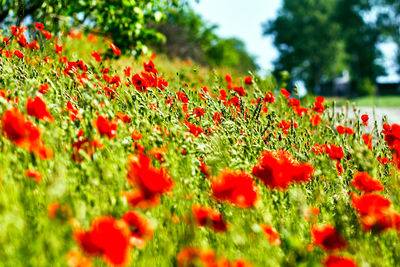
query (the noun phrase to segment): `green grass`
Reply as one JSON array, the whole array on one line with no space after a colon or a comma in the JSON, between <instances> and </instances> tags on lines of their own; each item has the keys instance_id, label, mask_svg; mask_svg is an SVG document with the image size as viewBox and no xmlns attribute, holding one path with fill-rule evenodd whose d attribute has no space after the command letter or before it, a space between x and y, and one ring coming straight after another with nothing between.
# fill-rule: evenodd
<instances>
[{"instance_id":1,"label":"green grass","mask_svg":"<svg viewBox=\"0 0 400 267\"><path fill-rule=\"evenodd\" d=\"M383 107L400 108L400 95L388 95L386 96L381 96L377 97L371 96L361 97L357 98L349 99L350 104L355 103L357 106L362 107L372 107L374 106L379 107ZM335 100L338 105L338 106L342 106L346 105L347 99L341 98L328 98L328 100Z\"/></svg>"},{"instance_id":2,"label":"green grass","mask_svg":"<svg viewBox=\"0 0 400 267\"><path fill-rule=\"evenodd\" d=\"M374 215L362 220L352 204L352 194L362 194L351 182L356 171L366 171L385 186L378 194L391 201L390 209L383 210L385 215L396 215L400 208L399 172L395 165L378 163L377 157L392 157L392 151L386 144L379 128L371 132L358 121L346 121L345 117L323 108L326 104L313 103L314 99L300 104L308 109L302 113L295 99L288 99L274 89L273 80L254 77L251 85L245 85L243 77L233 75L234 86L228 86L225 77L226 71L210 70L159 56L154 61L159 74L169 82L164 91L151 85L145 93L130 85L133 75L143 71L143 61L148 62L149 57L109 59L100 64L90 57L90 52L109 49L104 43L93 44L63 36L60 41L64 46L63 56L67 56L73 74L64 76L65 65L54 51L54 43L47 42L42 50L30 51L14 42L5 49L12 51L19 48L25 55L25 59L0 57L0 90L0 117L19 110L23 115L17 124L1 122L0 147L0 266L67 266L69 252L78 253L92 261L94 266L107 266L102 255L126 244L126 235L136 233L136 228L128 228L120 218L129 211L134 211L151 222L155 234L145 240L145 246L130 246L130 252L125 254L133 266L177 266L179 252L189 247L214 251L218 259L224 257L231 262L241 258L256 266L320 266L331 253L315 242L311 226L331 224L348 245L333 254L352 258L359 266L396 266L400 264L399 235L395 228L379 232L363 230L362 223L374 221ZM146 185L151 188L159 175L154 169L162 166L173 181L173 186L160 197L160 202L146 209L133 205L123 196ZM229 193L231 186L237 187L225 202L218 199L212 186L225 169L241 172L249 182L222 184ZM74 232L93 229L93 222L110 215L119 223L86 238L94 252L77 241ZM27 120L35 124L41 132L42 145L51 149L55 155L41 160L37 151L25 144L39 135L29 134L33 127ZM43 105L34 114L26 109L29 99L41 96L55 122L39 120ZM210 207L216 211L208 221L208 226L200 227L193 216L192 207L197 204ZM154 168L149 170L131 162L143 147ZM267 239L260 224L270 225L279 235L280 245ZM268 157L260 168L260 156L273 151L281 155L281 149L294 157L287 159ZM211 219L217 220L219 213L228 225L226 232L214 232ZM95 120L102 114L117 126L116 132L109 130L113 127L98 127ZM270 180L293 181L284 191L270 185ZM42 173L43 178L38 182L24 174L28 168ZM339 125L353 128L354 134L339 135L335 128ZM239 206L255 189L258 193L249 207ZM374 136L373 149L368 149L362 137L365 133ZM72 109L66 110L68 100L77 108L77 120L71 120ZM275 95L273 103L256 102L263 99L269 90ZM312 218L305 216L309 207L319 208L320 213ZM44 95L38 94L38 86L46 82L50 88ZM58 202L62 208L53 216L47 209ZM79 58L85 62L88 69L72 67ZM246 95L241 96L235 91L226 88L243 86ZM205 175L200 169L202 160L209 168L209 175ZM124 76L123 71L128 66L133 68L130 77ZM330 155L333 144L344 152ZM255 165L264 174L263 181L253 170ZM131 120L116 120L122 111ZM317 144L324 145L324 153L316 153ZM141 138L131 137L134 130L143 134ZM108 78L100 71L109 66ZM51 64L43 62L44 56L52 58ZM313 177L301 173L313 169ZM215 118L216 112L222 116L218 124ZM109 78L119 74L121 81ZM141 172L141 183L134 179ZM328 238L324 244L336 243ZM339 174L337 166L342 166L343 172ZM189 266L196 261L189 258ZM94 147L94 141L103 145ZM227 96L223 100L222 88ZM78 151L76 144L83 145ZM151 199L146 191L146 200Z\"/></svg>"}]
</instances>

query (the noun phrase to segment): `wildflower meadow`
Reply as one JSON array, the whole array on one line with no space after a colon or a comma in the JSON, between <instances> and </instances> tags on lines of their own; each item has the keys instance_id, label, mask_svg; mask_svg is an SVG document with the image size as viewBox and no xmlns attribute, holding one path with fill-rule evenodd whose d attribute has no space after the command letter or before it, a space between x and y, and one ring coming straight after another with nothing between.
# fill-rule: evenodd
<instances>
[{"instance_id":1,"label":"wildflower meadow","mask_svg":"<svg viewBox=\"0 0 400 267\"><path fill-rule=\"evenodd\" d=\"M252 72L243 77L224 68L208 69L189 61L172 60L162 55L144 54L136 58L124 55L112 39L75 30L64 32L50 32L38 21L27 27L12 27L2 34L0 64L0 266L303 266L399 266L400 196L399 180L400 158L400 125L377 122L350 106L345 113L334 112L334 104L318 95L301 99L296 94L278 86L272 78L261 78ZM348 119L347 112L354 112L357 119Z\"/></svg>"}]
</instances>

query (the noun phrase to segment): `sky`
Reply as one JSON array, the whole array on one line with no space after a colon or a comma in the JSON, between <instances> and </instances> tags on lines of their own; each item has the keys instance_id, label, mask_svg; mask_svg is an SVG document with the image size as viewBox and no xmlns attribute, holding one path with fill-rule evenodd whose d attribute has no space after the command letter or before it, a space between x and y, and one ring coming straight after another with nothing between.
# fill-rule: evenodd
<instances>
[{"instance_id":1,"label":"sky","mask_svg":"<svg viewBox=\"0 0 400 267\"><path fill-rule=\"evenodd\" d=\"M219 36L228 38L233 37L241 39L246 45L247 51L252 55L256 56L256 61L261 69L261 75L268 73L273 69L273 61L279 56L278 51L273 47L273 36L263 36L263 29L262 24L276 17L279 9L282 5L282 0L201 0L198 2L191 0L192 7L198 13L210 24L218 25L216 32ZM385 56L383 63L387 69L389 75L385 77L379 77L378 81L383 82L400 81L400 77L395 72L395 60L396 46L392 44L388 43L379 45Z\"/></svg>"}]
</instances>

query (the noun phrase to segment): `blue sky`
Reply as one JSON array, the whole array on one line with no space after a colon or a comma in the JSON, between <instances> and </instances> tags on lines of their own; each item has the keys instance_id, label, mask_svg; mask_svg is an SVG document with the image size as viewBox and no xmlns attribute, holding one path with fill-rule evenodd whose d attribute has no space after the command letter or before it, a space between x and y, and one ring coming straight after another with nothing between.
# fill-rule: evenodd
<instances>
[{"instance_id":1,"label":"blue sky","mask_svg":"<svg viewBox=\"0 0 400 267\"><path fill-rule=\"evenodd\" d=\"M200 0L199 3L191 0L192 7L198 13L209 23L218 25L217 34L222 37L236 37L244 41L249 53L257 57L257 63L262 69L262 74L272 70L273 66L273 60L278 57L278 53L273 45L273 37L266 37L262 35L262 24L271 19L275 18L279 9L282 4L282 0ZM383 44L379 46L385 54L385 58L383 62L389 72L388 77L380 77L379 81L399 81L400 77L396 75L394 70L395 64L394 60L396 48L394 45L390 44Z\"/></svg>"}]
</instances>

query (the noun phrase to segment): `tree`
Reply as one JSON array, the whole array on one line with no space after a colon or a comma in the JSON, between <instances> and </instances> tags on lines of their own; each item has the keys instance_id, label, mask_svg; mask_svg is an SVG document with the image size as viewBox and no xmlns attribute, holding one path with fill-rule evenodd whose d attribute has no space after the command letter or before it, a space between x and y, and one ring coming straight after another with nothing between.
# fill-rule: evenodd
<instances>
[{"instance_id":1,"label":"tree","mask_svg":"<svg viewBox=\"0 0 400 267\"><path fill-rule=\"evenodd\" d=\"M206 23L201 16L196 13L189 5L180 5L182 6L169 8L166 12L167 16L165 23L159 24L154 26L156 30L166 36L166 44L158 46L159 51L163 52L172 57L178 57L184 59L190 59L203 65L231 68L240 73L244 74L249 71L253 71L258 69L254 59L247 51L243 42L235 38L220 38L215 32L217 26Z\"/></svg>"},{"instance_id":2,"label":"tree","mask_svg":"<svg viewBox=\"0 0 400 267\"><path fill-rule=\"evenodd\" d=\"M376 25L375 21L366 22L362 15L364 13L371 10L373 5L370 0L338 0L334 20L341 25L341 35L345 43L345 50L347 55L346 62L350 69L350 73L352 80L352 86L359 95L367 95L373 93L373 87L365 85L375 83L377 77L381 75L385 74L384 68L377 63L377 59L382 58L382 53L377 49L377 45L381 38L381 33Z\"/></svg>"},{"instance_id":3,"label":"tree","mask_svg":"<svg viewBox=\"0 0 400 267\"><path fill-rule=\"evenodd\" d=\"M377 24L380 30L383 34L386 40L393 41L397 46L397 71L400 75L400 2L397 0L376 0L380 7L378 15Z\"/></svg>"},{"instance_id":4,"label":"tree","mask_svg":"<svg viewBox=\"0 0 400 267\"><path fill-rule=\"evenodd\" d=\"M304 80L308 88L316 90L321 84L324 77L332 78L340 72L337 68L339 62L340 56L343 52L343 47L340 43L340 25L332 20L336 2L335 0L285 0L283 6L275 20L267 22L264 26L264 34L270 34L274 36L274 44L280 53L279 57L275 63L275 67L277 71L289 71L294 78Z\"/></svg>"},{"instance_id":5,"label":"tree","mask_svg":"<svg viewBox=\"0 0 400 267\"><path fill-rule=\"evenodd\" d=\"M375 83L376 77L384 73L383 68L376 63L381 56L376 46L380 39L380 33L375 24L365 21L362 14L370 10L372 6L369 0L285 0L277 18L265 24L264 33L275 36L274 43L280 53L279 59L275 62L275 66L278 71L285 70L290 71L294 78L304 80L307 87L315 90L320 87L323 80L327 80L337 77L343 70L349 70L352 81L352 87L359 95L374 92L364 90L366 84Z\"/></svg>"},{"instance_id":6,"label":"tree","mask_svg":"<svg viewBox=\"0 0 400 267\"><path fill-rule=\"evenodd\" d=\"M146 50L146 44L156 41L162 40L163 36L154 30L147 27L148 23L156 23L161 21L165 16L163 12L168 4L168 0L101 0L91 1L69 0L47 0L43 1L35 0L21 0L17 1L7 0L0 0L3 5L0 11L0 22L4 21L7 24L14 24L18 17L20 20L27 16L31 17L32 21L44 23L47 29L56 32L66 29L71 26L71 17L74 26L83 26L89 31L95 30L101 34L110 36L119 48L126 51L133 51L139 54L142 50ZM176 4L180 0L175 0Z\"/></svg>"}]
</instances>

